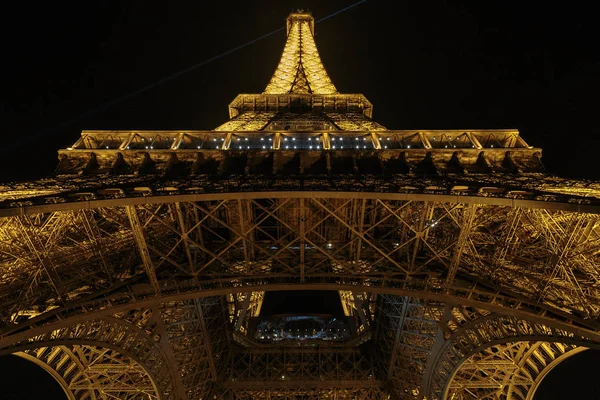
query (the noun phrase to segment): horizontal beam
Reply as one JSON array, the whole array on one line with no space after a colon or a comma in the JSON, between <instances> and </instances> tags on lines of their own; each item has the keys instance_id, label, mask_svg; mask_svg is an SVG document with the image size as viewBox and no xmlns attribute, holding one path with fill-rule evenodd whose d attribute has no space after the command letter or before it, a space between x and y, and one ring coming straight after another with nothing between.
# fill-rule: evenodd
<instances>
[{"instance_id":1,"label":"horizontal beam","mask_svg":"<svg viewBox=\"0 0 600 400\"><path fill-rule=\"evenodd\" d=\"M330 291L345 290L370 292L382 295L410 296L447 303L454 305L461 305L484 309L503 315L526 319L532 322L537 322L555 328L564 330L600 343L600 333L594 327L585 328L582 322L567 319L568 314L554 314L553 318L547 309L539 309L539 314L516 308L514 303L507 303L503 305L501 299L496 303L489 303L475 300L472 292L466 291L460 296L443 293L426 292L399 288L372 286L357 284L308 283L302 284L266 284L262 284L236 287L205 289L200 288L192 291L155 297L153 291L147 296L136 294L141 299L125 304L111 307L112 299L104 299L100 302L80 304L68 310L54 310L33 319L28 323L18 325L14 333L5 332L0 340L0 348L7 347L13 344L52 330L72 325L74 321L82 321L110 315L131 309L142 307L151 307L165 302L178 301L204 297L221 296L232 293L242 293L256 291L281 291L324 290ZM162 293L174 293L169 288L163 287ZM581 345L590 346L590 343L581 343Z\"/></svg>"},{"instance_id":2,"label":"horizontal beam","mask_svg":"<svg viewBox=\"0 0 600 400\"><path fill-rule=\"evenodd\" d=\"M299 381L293 380L286 380L285 378L277 381L228 381L219 385L225 388L250 388L254 389L273 388L292 388L321 389L348 388L367 388L371 387L382 388L385 386L385 382L378 380L303 380Z\"/></svg>"},{"instance_id":3,"label":"horizontal beam","mask_svg":"<svg viewBox=\"0 0 600 400\"><path fill-rule=\"evenodd\" d=\"M313 191L288 191L248 192L173 194L126 197L124 190L123 193L115 198L62 202L51 204L18 206L13 208L0 209L0 218L52 212L124 206L155 204L167 204L181 202L192 202L245 199L287 199L291 198L346 199L373 199L399 201L441 202L522 208L556 210L592 214L600 214L600 205L559 202L513 198L466 195L416 193L400 193Z\"/></svg>"}]
</instances>

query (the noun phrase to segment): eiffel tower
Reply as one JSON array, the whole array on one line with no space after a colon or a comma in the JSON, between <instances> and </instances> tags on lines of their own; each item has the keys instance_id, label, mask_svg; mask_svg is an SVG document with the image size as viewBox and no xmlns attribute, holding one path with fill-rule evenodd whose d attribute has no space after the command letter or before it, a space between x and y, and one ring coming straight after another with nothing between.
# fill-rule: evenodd
<instances>
[{"instance_id":1,"label":"eiffel tower","mask_svg":"<svg viewBox=\"0 0 600 400\"><path fill-rule=\"evenodd\" d=\"M540 149L527 144L517 130L390 130L372 120L373 105L361 94L340 94L322 65L314 40L314 19L309 12L294 12L287 19L287 39L280 62L263 94L239 94L229 105L230 120L215 129L203 131L85 131L72 147L60 150L57 171L53 178L3 185L0 195L0 355L14 354L38 364L55 378L69 399L337 399L531 399L543 378L561 361L588 348L600 348L600 184L559 178L544 174ZM334 292L344 315L261 315L261 308L271 292Z\"/></svg>"}]
</instances>

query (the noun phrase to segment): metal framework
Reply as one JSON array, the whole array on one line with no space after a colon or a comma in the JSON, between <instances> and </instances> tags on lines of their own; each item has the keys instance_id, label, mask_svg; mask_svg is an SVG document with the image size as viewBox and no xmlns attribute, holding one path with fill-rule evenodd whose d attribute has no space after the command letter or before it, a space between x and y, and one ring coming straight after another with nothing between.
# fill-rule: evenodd
<instances>
[{"instance_id":1,"label":"metal framework","mask_svg":"<svg viewBox=\"0 0 600 400\"><path fill-rule=\"evenodd\" d=\"M281 61L264 94L238 96L230 105L231 120L213 131L85 131L72 148L60 150L57 176L33 182L6 184L0 196L0 354L16 354L38 363L56 378L70 399L152 398L161 399L530 399L546 373L569 355L600 345L600 184L543 176L539 149L528 146L515 130L473 131L390 131L371 120L372 105L361 95L339 95L323 68L314 43L312 15L301 12L288 17L288 37ZM280 290L336 290L346 317L356 323L350 340L259 342L251 334L251 319L260 315L265 292Z\"/></svg>"}]
</instances>

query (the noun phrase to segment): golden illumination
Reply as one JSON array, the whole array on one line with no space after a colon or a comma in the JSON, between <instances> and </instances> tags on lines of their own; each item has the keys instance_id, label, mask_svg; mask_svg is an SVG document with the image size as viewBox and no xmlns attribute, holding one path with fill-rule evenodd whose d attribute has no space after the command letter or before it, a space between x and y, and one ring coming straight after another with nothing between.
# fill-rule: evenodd
<instances>
[{"instance_id":1,"label":"golden illumination","mask_svg":"<svg viewBox=\"0 0 600 400\"><path fill-rule=\"evenodd\" d=\"M264 92L266 94L334 94L338 93L330 79L322 63L315 43L313 34L314 18L309 13L292 13L288 18L288 34L287 39L280 62L274 74Z\"/></svg>"}]
</instances>

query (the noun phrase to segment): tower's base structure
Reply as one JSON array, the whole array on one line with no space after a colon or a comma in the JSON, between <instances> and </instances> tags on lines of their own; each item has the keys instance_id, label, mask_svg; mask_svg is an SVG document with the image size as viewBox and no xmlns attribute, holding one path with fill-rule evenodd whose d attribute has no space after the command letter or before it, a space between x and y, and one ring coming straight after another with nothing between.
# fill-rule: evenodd
<instances>
[{"instance_id":1,"label":"tower's base structure","mask_svg":"<svg viewBox=\"0 0 600 400\"><path fill-rule=\"evenodd\" d=\"M0 354L16 354L40 365L57 379L69 399L484 399L531 399L543 377L566 357L600 345L600 185L544 175L540 149L529 146L515 130L393 131L371 121L372 105L361 94L339 94L323 68L313 38L314 23L311 14L300 12L287 17L287 43L275 74L263 94L240 94L229 106L231 120L212 131L84 131L74 147L58 151L60 161L55 178L2 186L0 210ZM258 318L266 291L337 290L346 316L344 323L317 317L288 317L274 321Z\"/></svg>"}]
</instances>

